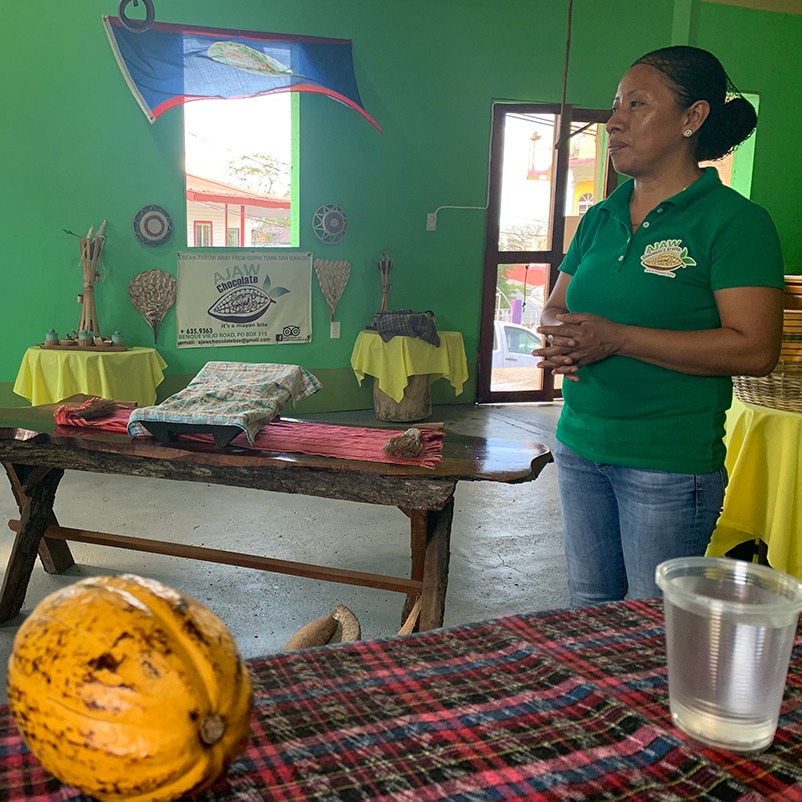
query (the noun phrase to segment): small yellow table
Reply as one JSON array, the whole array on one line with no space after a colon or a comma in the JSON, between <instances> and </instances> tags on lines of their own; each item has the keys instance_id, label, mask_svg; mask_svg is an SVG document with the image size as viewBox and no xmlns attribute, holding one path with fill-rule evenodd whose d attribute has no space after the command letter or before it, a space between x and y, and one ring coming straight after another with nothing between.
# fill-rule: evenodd
<instances>
[{"instance_id":1,"label":"small yellow table","mask_svg":"<svg viewBox=\"0 0 802 802\"><path fill-rule=\"evenodd\" d=\"M119 401L135 402L140 406L150 406L156 402L156 388L163 380L163 371L168 365L154 348L134 347L121 351L84 350L78 346L70 349L52 349L33 346L24 355L13 389L14 393L28 399L34 405L56 403L72 395L79 394L94 395Z\"/></svg>"},{"instance_id":2,"label":"small yellow table","mask_svg":"<svg viewBox=\"0 0 802 802\"><path fill-rule=\"evenodd\" d=\"M468 375L467 362L462 333L438 331L440 346L436 347L417 337L395 336L385 343L376 331L364 330L358 335L351 357L351 364L360 385L366 374L376 377L380 389L397 402L401 402L409 376L428 375L431 383L441 378L447 378L457 395L461 394Z\"/></svg>"},{"instance_id":3,"label":"small yellow table","mask_svg":"<svg viewBox=\"0 0 802 802\"><path fill-rule=\"evenodd\" d=\"M385 343L376 331L364 330L357 337L351 358L351 364L360 385L366 374L374 377L375 387L397 405L406 404L405 389L409 397L408 386L418 388L422 385L426 392L427 404L429 385L440 378L446 378L459 396L468 377L467 361L461 333L439 331L440 346L436 347L417 337L395 336ZM403 410L395 410L396 414L376 417L385 420L408 420L419 419L425 415L418 414L405 415Z\"/></svg>"},{"instance_id":4,"label":"small yellow table","mask_svg":"<svg viewBox=\"0 0 802 802\"><path fill-rule=\"evenodd\" d=\"M761 538L768 546L767 558L770 565L802 579L802 413L784 411L747 403L735 398L727 416L725 442L727 449L726 466L730 477L722 513L707 550L708 556L721 556L740 543Z\"/></svg>"}]
</instances>

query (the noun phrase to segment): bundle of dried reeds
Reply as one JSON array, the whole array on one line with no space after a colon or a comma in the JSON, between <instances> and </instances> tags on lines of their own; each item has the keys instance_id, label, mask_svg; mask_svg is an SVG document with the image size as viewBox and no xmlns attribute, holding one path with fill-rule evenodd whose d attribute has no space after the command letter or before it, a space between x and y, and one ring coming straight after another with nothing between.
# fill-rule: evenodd
<instances>
[{"instance_id":1,"label":"bundle of dried reeds","mask_svg":"<svg viewBox=\"0 0 802 802\"><path fill-rule=\"evenodd\" d=\"M380 274L381 286L381 299L379 311L387 311L388 305L389 292L392 286L390 282L393 265L392 261L386 253L382 253L378 263L378 269Z\"/></svg>"},{"instance_id":2,"label":"bundle of dried reeds","mask_svg":"<svg viewBox=\"0 0 802 802\"><path fill-rule=\"evenodd\" d=\"M66 233L78 237L83 280L83 292L78 296L78 300L81 305L81 313L77 332L88 331L93 337L100 336L100 330L94 296L94 282L99 278L97 270L98 263L105 239L106 220L104 220L95 233L92 225L86 236L77 235L65 229Z\"/></svg>"}]
</instances>

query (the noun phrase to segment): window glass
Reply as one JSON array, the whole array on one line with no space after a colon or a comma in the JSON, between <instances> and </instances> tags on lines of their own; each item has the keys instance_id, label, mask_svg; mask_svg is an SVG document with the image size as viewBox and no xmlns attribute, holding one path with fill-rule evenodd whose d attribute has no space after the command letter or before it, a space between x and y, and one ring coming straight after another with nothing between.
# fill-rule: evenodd
<instances>
[{"instance_id":1,"label":"window glass","mask_svg":"<svg viewBox=\"0 0 802 802\"><path fill-rule=\"evenodd\" d=\"M280 93L268 96L231 100L206 100L189 102L184 105L184 132L188 246L197 245L197 234L193 237L197 221L211 221L211 240L206 247L278 247L293 245L292 218L292 93Z\"/></svg>"},{"instance_id":2,"label":"window glass","mask_svg":"<svg viewBox=\"0 0 802 802\"><path fill-rule=\"evenodd\" d=\"M535 367L539 359L530 355L533 349L541 347L541 337L532 330L538 324L543 305L545 287L548 274L548 264L529 263L497 265L496 304L494 319L492 367L491 383L493 391L539 390L542 386L542 371Z\"/></svg>"},{"instance_id":3,"label":"window glass","mask_svg":"<svg viewBox=\"0 0 802 802\"><path fill-rule=\"evenodd\" d=\"M508 326L505 329L505 334L510 352L518 354L530 354L533 349L540 347L540 343L531 332L525 329L514 329Z\"/></svg>"},{"instance_id":4,"label":"window glass","mask_svg":"<svg viewBox=\"0 0 802 802\"><path fill-rule=\"evenodd\" d=\"M504 127L503 158L501 189L499 238L498 249L502 251L547 251L550 246L549 222L551 217L555 119L557 115L545 113L540 114L510 113L506 116Z\"/></svg>"},{"instance_id":5,"label":"window glass","mask_svg":"<svg viewBox=\"0 0 802 802\"><path fill-rule=\"evenodd\" d=\"M196 247L211 247L213 239L212 235L213 225L211 222L198 221L194 221L193 228L194 233L192 245Z\"/></svg>"}]
</instances>

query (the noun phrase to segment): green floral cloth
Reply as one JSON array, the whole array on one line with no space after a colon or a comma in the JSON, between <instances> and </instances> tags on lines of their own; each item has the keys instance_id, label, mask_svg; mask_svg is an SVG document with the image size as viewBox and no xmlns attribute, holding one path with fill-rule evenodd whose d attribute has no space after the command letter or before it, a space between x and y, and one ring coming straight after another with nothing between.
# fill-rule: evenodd
<instances>
[{"instance_id":1,"label":"green floral cloth","mask_svg":"<svg viewBox=\"0 0 802 802\"><path fill-rule=\"evenodd\" d=\"M185 389L171 396L158 405L138 408L133 411L129 420L128 431L132 436L148 435L141 421L199 425L234 426L241 428L252 445L257 432L279 414L288 401L293 404L318 391L322 385L314 375L300 366L266 363L208 362Z\"/></svg>"}]
</instances>

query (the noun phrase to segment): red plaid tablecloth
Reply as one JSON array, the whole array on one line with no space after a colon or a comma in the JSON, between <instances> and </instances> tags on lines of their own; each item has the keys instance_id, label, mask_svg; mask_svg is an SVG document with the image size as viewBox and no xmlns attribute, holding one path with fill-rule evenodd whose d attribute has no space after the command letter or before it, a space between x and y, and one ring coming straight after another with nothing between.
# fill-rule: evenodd
<instances>
[{"instance_id":1,"label":"red plaid tablecloth","mask_svg":"<svg viewBox=\"0 0 802 802\"><path fill-rule=\"evenodd\" d=\"M199 800L442 800L677 800L802 801L802 630L798 633L778 732L772 748L751 758L703 748L672 727L667 702L662 604L655 601L620 603L583 610L521 615L405 637L361 642L281 654L248 662L255 683L256 703L250 747L213 791L198 796ZM6 710L0 718L0 799L85 800L81 794L49 778L24 748Z\"/></svg>"}]
</instances>

